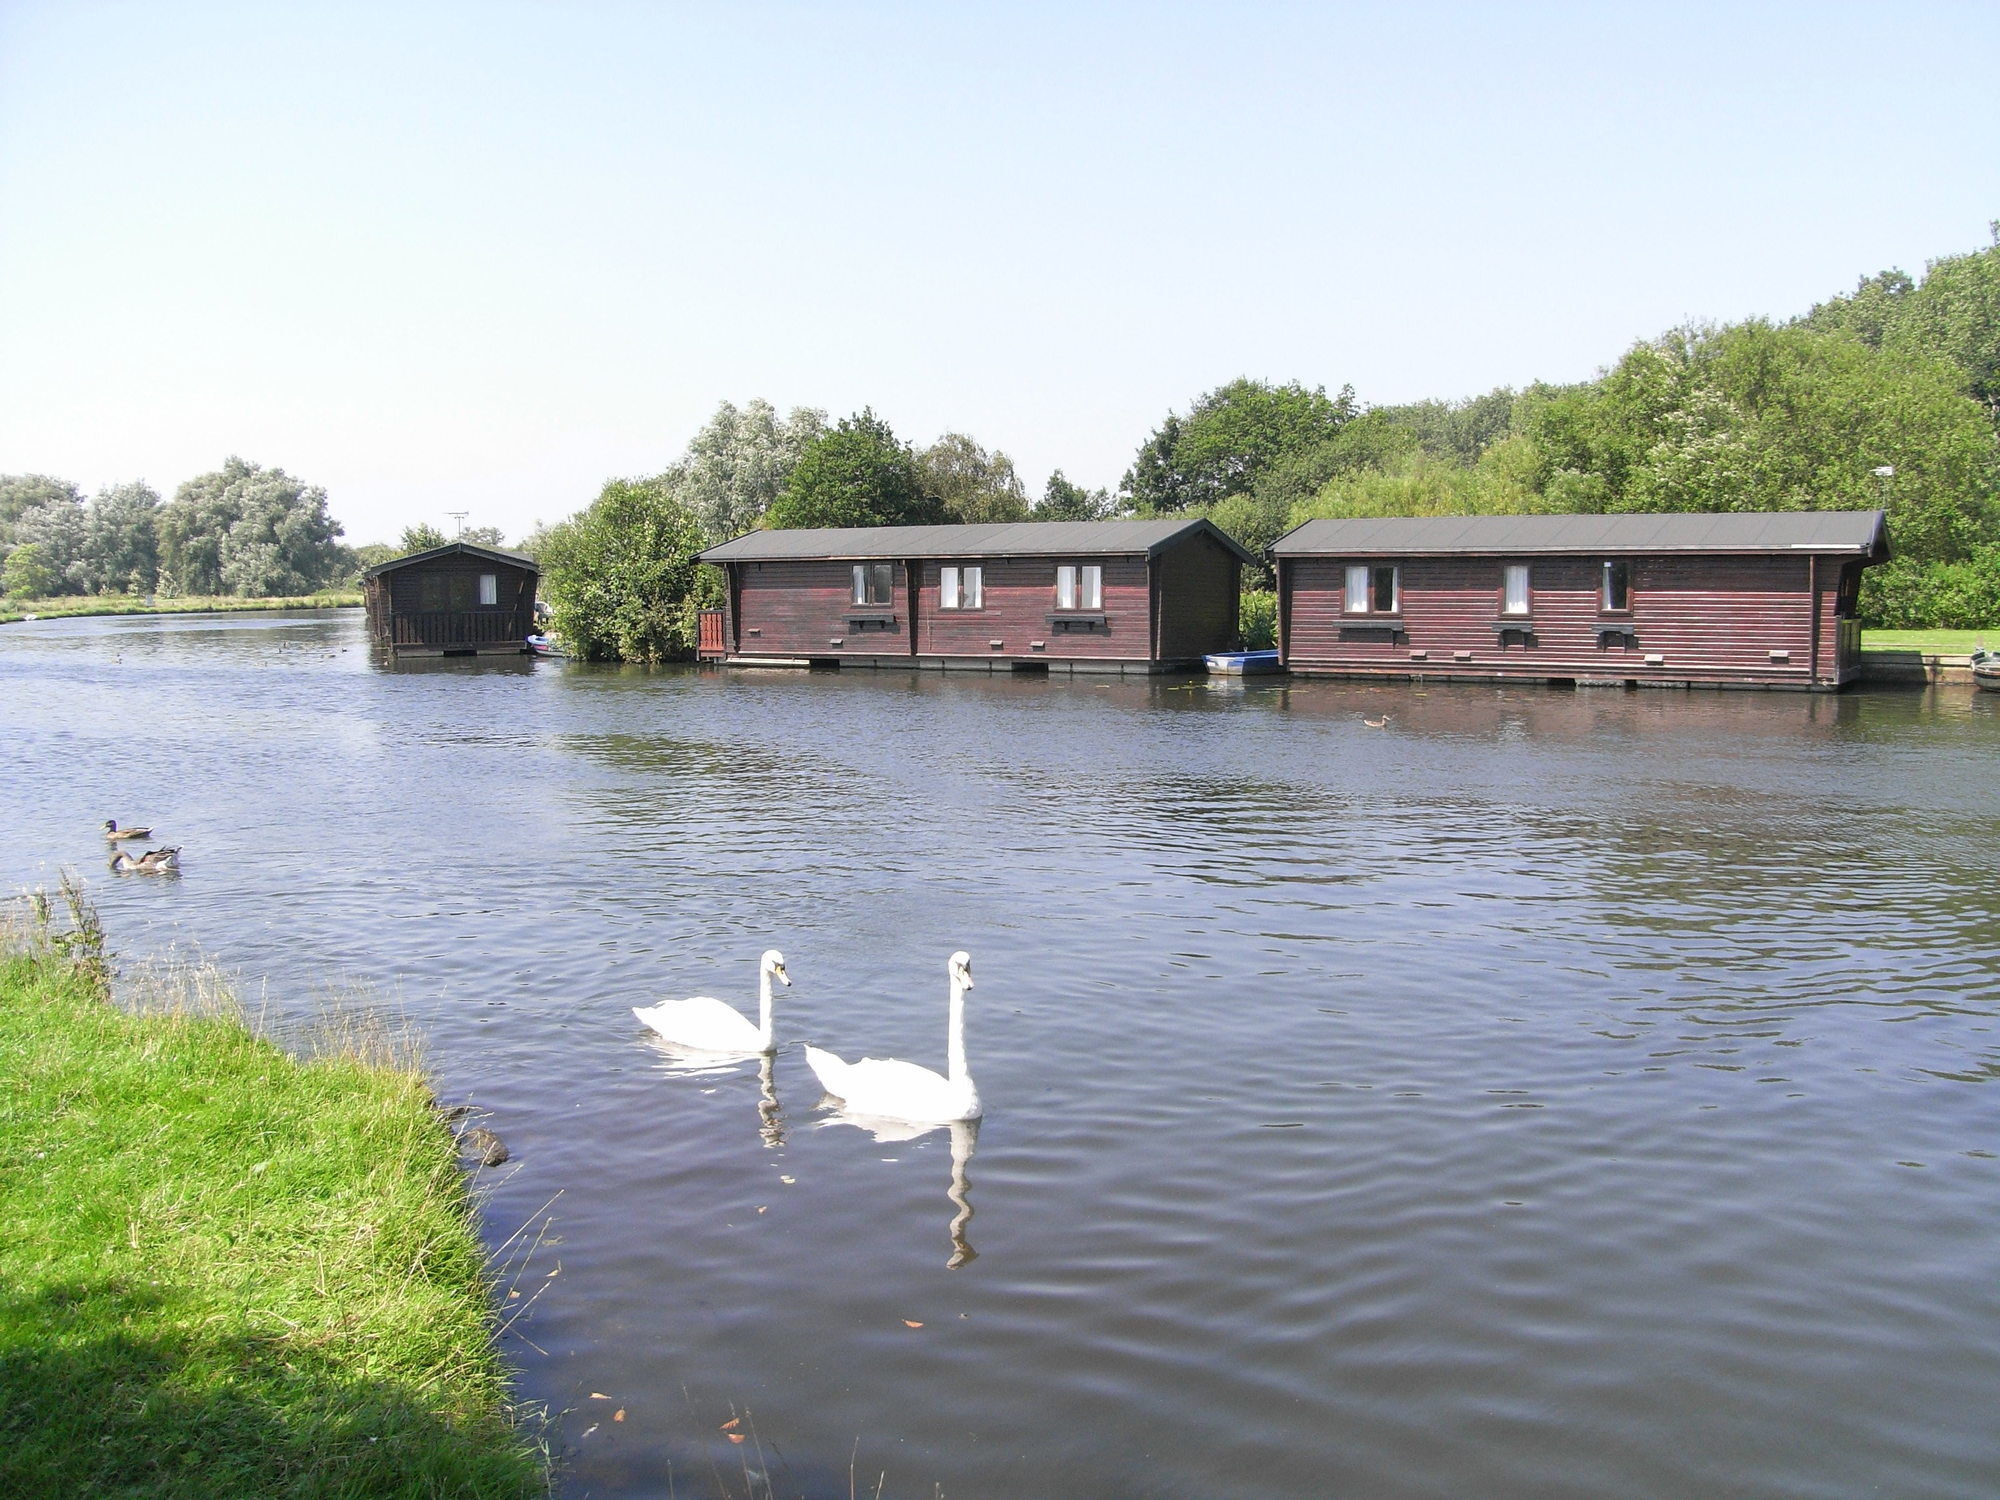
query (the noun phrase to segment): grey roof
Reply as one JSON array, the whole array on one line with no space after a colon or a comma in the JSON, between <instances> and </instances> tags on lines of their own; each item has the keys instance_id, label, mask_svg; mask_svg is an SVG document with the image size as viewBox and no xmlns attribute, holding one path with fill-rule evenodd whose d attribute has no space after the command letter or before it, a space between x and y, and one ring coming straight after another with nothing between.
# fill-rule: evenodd
<instances>
[{"instance_id":1,"label":"grey roof","mask_svg":"<svg viewBox=\"0 0 2000 1500\"><path fill-rule=\"evenodd\" d=\"M1863 554L1879 560L1888 555L1882 510L1769 512L1588 514L1326 519L1307 521L1279 538L1271 548L1273 556L1586 553L1755 553L1800 551Z\"/></svg>"},{"instance_id":2,"label":"grey roof","mask_svg":"<svg viewBox=\"0 0 2000 1500\"><path fill-rule=\"evenodd\" d=\"M455 540L442 546L391 559L364 570L362 578L370 578L418 563L457 554L473 556L532 571L539 575L539 566L535 559L523 554Z\"/></svg>"},{"instance_id":3,"label":"grey roof","mask_svg":"<svg viewBox=\"0 0 2000 1500\"><path fill-rule=\"evenodd\" d=\"M1155 554L1191 535L1206 532L1244 562L1256 564L1259 559L1207 519L1167 518L1078 522L1029 522L888 527L775 529L753 532L703 551L700 559L710 562L793 560L853 560L934 557L987 557Z\"/></svg>"}]
</instances>

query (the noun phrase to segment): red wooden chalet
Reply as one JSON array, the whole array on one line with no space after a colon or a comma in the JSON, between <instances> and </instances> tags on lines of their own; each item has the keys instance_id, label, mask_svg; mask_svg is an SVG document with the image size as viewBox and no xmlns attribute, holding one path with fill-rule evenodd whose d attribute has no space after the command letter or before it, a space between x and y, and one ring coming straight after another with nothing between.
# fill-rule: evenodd
<instances>
[{"instance_id":1,"label":"red wooden chalet","mask_svg":"<svg viewBox=\"0 0 2000 1500\"><path fill-rule=\"evenodd\" d=\"M703 625L702 656L730 661L1148 673L1185 667L1236 642L1241 567L1256 558L1207 520L1168 519L759 531L701 553L727 575L727 609Z\"/></svg>"},{"instance_id":2,"label":"red wooden chalet","mask_svg":"<svg viewBox=\"0 0 2000 1500\"><path fill-rule=\"evenodd\" d=\"M1353 676L1540 679L1581 683L1837 688L1860 675L1859 630L1855 609L1862 569L1888 556L1882 511L1690 514L1542 515L1312 520L1275 542L1281 662L1293 673Z\"/></svg>"}]
</instances>

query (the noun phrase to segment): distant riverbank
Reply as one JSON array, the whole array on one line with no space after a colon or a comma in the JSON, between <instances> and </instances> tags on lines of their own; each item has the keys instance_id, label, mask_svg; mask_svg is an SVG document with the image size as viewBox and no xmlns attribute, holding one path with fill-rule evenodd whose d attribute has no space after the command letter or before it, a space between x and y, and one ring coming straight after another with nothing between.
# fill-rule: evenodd
<instances>
[{"instance_id":1,"label":"distant riverbank","mask_svg":"<svg viewBox=\"0 0 2000 1500\"><path fill-rule=\"evenodd\" d=\"M509 1418L507 1378L495 1347L488 1271L452 1142L417 1071L381 1047L336 1046L308 1062L294 1058L246 1028L226 993L203 983L200 1004L150 1002L139 1015L112 1006L95 916L78 900L64 929L31 908L0 931L0 1223L0 1492L54 1495L121 1493L199 1497L242 1494L544 1496L548 1483L543 1455Z\"/></svg>"},{"instance_id":2,"label":"distant riverbank","mask_svg":"<svg viewBox=\"0 0 2000 1500\"><path fill-rule=\"evenodd\" d=\"M201 596L144 598L118 595L62 596L47 599L0 601L0 623L81 616L201 613L360 607L363 598L358 591L336 590L302 596L272 597Z\"/></svg>"}]
</instances>

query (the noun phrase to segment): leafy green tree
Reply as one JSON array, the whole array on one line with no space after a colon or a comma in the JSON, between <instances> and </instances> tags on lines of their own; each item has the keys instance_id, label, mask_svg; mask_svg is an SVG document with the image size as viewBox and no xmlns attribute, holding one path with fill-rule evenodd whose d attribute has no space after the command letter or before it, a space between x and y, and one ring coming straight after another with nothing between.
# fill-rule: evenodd
<instances>
[{"instance_id":1,"label":"leafy green tree","mask_svg":"<svg viewBox=\"0 0 2000 1500\"><path fill-rule=\"evenodd\" d=\"M161 570L181 593L271 597L309 593L341 577L351 570L352 553L336 541L343 529L328 515L325 490L293 478L280 468L259 466L231 455L221 469L186 481L157 515Z\"/></svg>"},{"instance_id":2,"label":"leafy green tree","mask_svg":"<svg viewBox=\"0 0 2000 1500\"><path fill-rule=\"evenodd\" d=\"M398 542L399 555L408 555L445 546L449 541L440 528L428 522L421 522L404 527Z\"/></svg>"},{"instance_id":3,"label":"leafy green tree","mask_svg":"<svg viewBox=\"0 0 2000 1500\"><path fill-rule=\"evenodd\" d=\"M465 527L454 539L475 545L496 548L504 548L506 540L505 533L500 526Z\"/></svg>"},{"instance_id":4,"label":"leafy green tree","mask_svg":"<svg viewBox=\"0 0 2000 1500\"><path fill-rule=\"evenodd\" d=\"M547 530L541 543L542 589L552 608L555 628L573 654L589 659L652 663L690 658L696 645L695 611L703 601L704 579L695 555L706 545L700 522L675 496L673 483L664 476L651 479L609 481L589 508Z\"/></svg>"},{"instance_id":5,"label":"leafy green tree","mask_svg":"<svg viewBox=\"0 0 2000 1500\"><path fill-rule=\"evenodd\" d=\"M1113 513L1114 505L1108 492L1103 489L1087 490L1067 479L1062 470L1058 469L1052 472L1046 483L1043 496L1033 509L1032 518L1038 521L1092 521L1105 519Z\"/></svg>"},{"instance_id":6,"label":"leafy green tree","mask_svg":"<svg viewBox=\"0 0 2000 1500\"><path fill-rule=\"evenodd\" d=\"M784 417L766 400L754 399L740 409L726 400L692 439L685 454L662 476L678 499L694 513L712 546L753 529L773 505L805 450L826 432L826 413L812 408L795 408Z\"/></svg>"},{"instance_id":7,"label":"leafy green tree","mask_svg":"<svg viewBox=\"0 0 2000 1500\"><path fill-rule=\"evenodd\" d=\"M941 501L926 489L921 465L909 445L898 440L887 423L865 408L808 444L765 519L774 528L835 527L936 524L950 519Z\"/></svg>"},{"instance_id":8,"label":"leafy green tree","mask_svg":"<svg viewBox=\"0 0 2000 1500\"><path fill-rule=\"evenodd\" d=\"M0 592L19 599L36 599L48 596L54 589L57 575L43 560L40 543L25 542L13 546L0 569Z\"/></svg>"},{"instance_id":9,"label":"leafy green tree","mask_svg":"<svg viewBox=\"0 0 2000 1500\"><path fill-rule=\"evenodd\" d=\"M87 510L73 492L47 495L27 505L9 527L11 542L15 548L32 545L37 576L47 575L42 594L77 594L88 589L89 570L87 556L89 529Z\"/></svg>"},{"instance_id":10,"label":"leafy green tree","mask_svg":"<svg viewBox=\"0 0 2000 1500\"><path fill-rule=\"evenodd\" d=\"M1263 472L1286 456L1329 442L1357 413L1351 387L1329 399L1323 387L1308 389L1296 382L1278 386L1245 378L1233 381L1200 397L1185 418L1171 413L1141 447L1120 488L1133 507L1142 514L1170 513L1208 507L1231 495L1248 493Z\"/></svg>"},{"instance_id":11,"label":"leafy green tree","mask_svg":"<svg viewBox=\"0 0 2000 1500\"><path fill-rule=\"evenodd\" d=\"M157 573L156 517L159 504L159 494L141 480L100 489L91 499L86 516L86 533L82 558L84 586L91 592L148 592L154 587Z\"/></svg>"},{"instance_id":12,"label":"leafy green tree","mask_svg":"<svg viewBox=\"0 0 2000 1500\"><path fill-rule=\"evenodd\" d=\"M1010 457L1003 452L986 450L968 435L947 432L919 455L924 488L941 501L947 514L964 523L995 523L1026 519L1030 509L1025 490Z\"/></svg>"},{"instance_id":13,"label":"leafy green tree","mask_svg":"<svg viewBox=\"0 0 2000 1500\"><path fill-rule=\"evenodd\" d=\"M386 543L370 543L353 548L354 558L353 581L358 583L359 574L367 569L408 554L398 545Z\"/></svg>"},{"instance_id":14,"label":"leafy green tree","mask_svg":"<svg viewBox=\"0 0 2000 1500\"><path fill-rule=\"evenodd\" d=\"M73 482L41 474L0 475L0 535L30 507L47 503L83 503L83 495Z\"/></svg>"}]
</instances>

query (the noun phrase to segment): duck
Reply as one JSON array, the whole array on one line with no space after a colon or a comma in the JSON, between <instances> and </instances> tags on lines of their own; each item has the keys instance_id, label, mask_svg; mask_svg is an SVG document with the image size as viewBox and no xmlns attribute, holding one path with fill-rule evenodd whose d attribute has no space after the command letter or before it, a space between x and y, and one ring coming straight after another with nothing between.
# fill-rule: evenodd
<instances>
[{"instance_id":1,"label":"duck","mask_svg":"<svg viewBox=\"0 0 2000 1500\"><path fill-rule=\"evenodd\" d=\"M153 831L151 827L130 827L121 829L114 819L107 819L102 826L105 837L112 841L134 840L150 837Z\"/></svg>"},{"instance_id":2,"label":"duck","mask_svg":"<svg viewBox=\"0 0 2000 1500\"><path fill-rule=\"evenodd\" d=\"M1366 727L1378 729L1387 727L1391 720L1389 715L1385 714L1377 718L1370 718L1364 717L1363 722Z\"/></svg>"},{"instance_id":3,"label":"duck","mask_svg":"<svg viewBox=\"0 0 2000 1500\"><path fill-rule=\"evenodd\" d=\"M946 1075L903 1060L866 1058L850 1064L828 1051L808 1044L805 1049L806 1060L825 1089L851 1115L938 1125L981 1118L983 1106L966 1064L964 1037L964 994L974 987L969 953L961 950L950 955L947 968L950 991L948 1026L948 1071Z\"/></svg>"},{"instance_id":4,"label":"duck","mask_svg":"<svg viewBox=\"0 0 2000 1500\"><path fill-rule=\"evenodd\" d=\"M759 972L759 1022L754 1025L730 1004L712 997L700 996L665 1002L648 1008L632 1007L633 1013L642 1023L669 1042L691 1050L742 1055L774 1051L771 984L774 978L788 988L791 984L782 953L773 948L761 954Z\"/></svg>"},{"instance_id":5,"label":"duck","mask_svg":"<svg viewBox=\"0 0 2000 1500\"><path fill-rule=\"evenodd\" d=\"M115 853L110 862L110 869L115 873L162 873L179 871L179 846L171 846L147 851L136 858L122 850Z\"/></svg>"}]
</instances>

